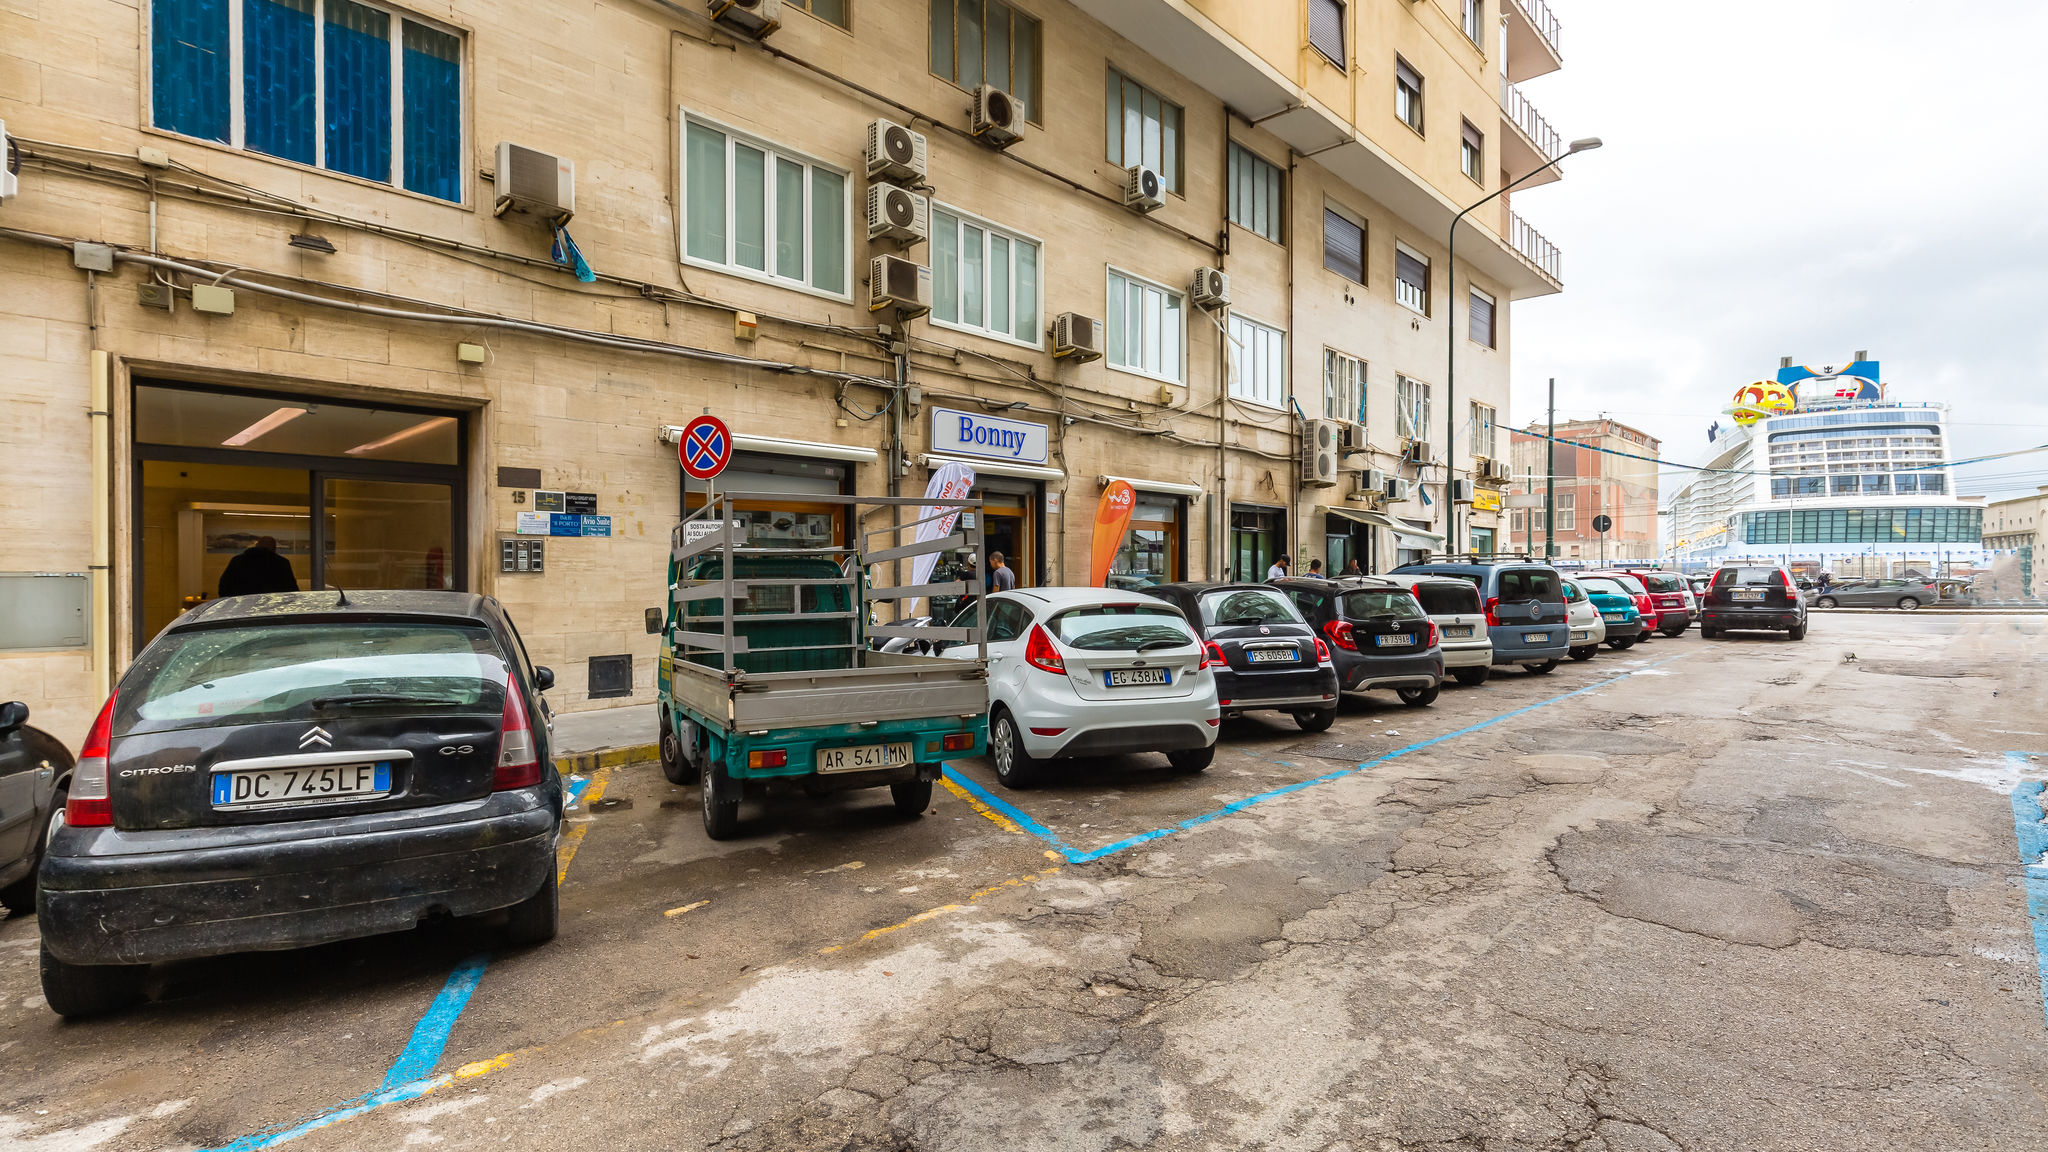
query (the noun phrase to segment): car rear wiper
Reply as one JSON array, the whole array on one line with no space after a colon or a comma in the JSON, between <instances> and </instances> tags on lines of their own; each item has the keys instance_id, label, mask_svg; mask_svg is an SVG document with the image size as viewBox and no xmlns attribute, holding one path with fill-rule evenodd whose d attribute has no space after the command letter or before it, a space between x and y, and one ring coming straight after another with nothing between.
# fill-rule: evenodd
<instances>
[{"instance_id":1,"label":"car rear wiper","mask_svg":"<svg viewBox=\"0 0 2048 1152\"><path fill-rule=\"evenodd\" d=\"M1191 643L1187 640L1175 638L1161 638L1143 642L1134 650L1141 653L1165 647L1178 647Z\"/></svg>"},{"instance_id":2,"label":"car rear wiper","mask_svg":"<svg viewBox=\"0 0 2048 1152\"><path fill-rule=\"evenodd\" d=\"M1222 626L1245 626L1263 624L1274 622L1264 617L1233 617L1224 619L1217 622Z\"/></svg>"},{"instance_id":3,"label":"car rear wiper","mask_svg":"<svg viewBox=\"0 0 2048 1152\"><path fill-rule=\"evenodd\" d=\"M390 704L425 705L455 705L462 702L451 699L384 693L366 693L313 699L310 703L312 708L372 706Z\"/></svg>"}]
</instances>

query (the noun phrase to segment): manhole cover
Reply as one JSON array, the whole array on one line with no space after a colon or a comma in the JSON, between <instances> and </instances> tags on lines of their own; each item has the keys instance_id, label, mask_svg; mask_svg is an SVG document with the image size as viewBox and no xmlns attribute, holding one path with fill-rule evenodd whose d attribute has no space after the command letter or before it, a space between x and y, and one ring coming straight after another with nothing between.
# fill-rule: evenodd
<instances>
[{"instance_id":1,"label":"manhole cover","mask_svg":"<svg viewBox=\"0 0 2048 1152\"><path fill-rule=\"evenodd\" d=\"M1323 741L1307 742L1281 749L1281 753L1290 755L1316 757L1356 764L1406 745L1400 738L1395 736L1394 742L1381 747L1358 741Z\"/></svg>"}]
</instances>

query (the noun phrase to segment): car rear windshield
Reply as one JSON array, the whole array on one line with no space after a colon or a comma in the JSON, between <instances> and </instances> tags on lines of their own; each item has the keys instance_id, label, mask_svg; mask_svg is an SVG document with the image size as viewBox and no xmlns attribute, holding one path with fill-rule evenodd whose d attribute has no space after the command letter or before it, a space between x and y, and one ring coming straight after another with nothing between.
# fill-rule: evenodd
<instances>
[{"instance_id":1,"label":"car rear windshield","mask_svg":"<svg viewBox=\"0 0 2048 1152\"><path fill-rule=\"evenodd\" d=\"M1685 586L1681 578L1672 573L1644 573L1638 577L1650 591L1664 593L1683 591Z\"/></svg>"},{"instance_id":2,"label":"car rear windshield","mask_svg":"<svg viewBox=\"0 0 2048 1152\"><path fill-rule=\"evenodd\" d=\"M487 629L447 624L396 622L272 624L175 632L152 648L121 683L113 733L347 716L394 710L486 711L502 707L508 662Z\"/></svg>"},{"instance_id":3,"label":"car rear windshield","mask_svg":"<svg viewBox=\"0 0 2048 1152\"><path fill-rule=\"evenodd\" d=\"M1424 618L1423 610L1413 595L1405 590L1378 589L1353 591L1342 596L1342 614L1346 619L1359 620L1387 617L1403 620Z\"/></svg>"},{"instance_id":4,"label":"car rear windshield","mask_svg":"<svg viewBox=\"0 0 2048 1152\"><path fill-rule=\"evenodd\" d=\"M1563 602L1559 578L1555 572L1547 569L1503 569L1499 575L1499 598L1504 601L1519 602L1533 599L1553 603Z\"/></svg>"},{"instance_id":5,"label":"car rear windshield","mask_svg":"<svg viewBox=\"0 0 2048 1152\"><path fill-rule=\"evenodd\" d=\"M1733 584L1746 585L1775 585L1780 582L1778 569L1766 567L1734 567L1718 570L1714 580L1715 586L1724 586Z\"/></svg>"},{"instance_id":6,"label":"car rear windshield","mask_svg":"<svg viewBox=\"0 0 2048 1152\"><path fill-rule=\"evenodd\" d=\"M1618 596L1629 598L1630 594L1618 584L1609 579L1588 577L1580 580L1580 587L1590 595L1594 594Z\"/></svg>"},{"instance_id":7,"label":"car rear windshield","mask_svg":"<svg viewBox=\"0 0 2048 1152\"><path fill-rule=\"evenodd\" d=\"M1647 594L1647 590L1641 582L1633 576L1617 574L1609 578L1625 589L1628 595L1633 596Z\"/></svg>"},{"instance_id":8,"label":"car rear windshield","mask_svg":"<svg viewBox=\"0 0 2048 1152\"><path fill-rule=\"evenodd\" d=\"M1427 614L1433 616L1477 614L1482 610L1476 588L1450 584L1425 583L1416 586L1414 594Z\"/></svg>"},{"instance_id":9,"label":"car rear windshield","mask_svg":"<svg viewBox=\"0 0 2048 1152\"><path fill-rule=\"evenodd\" d=\"M1284 596L1272 591L1261 589L1230 589L1210 592L1201 596L1199 601L1205 622L1212 625L1228 626L1279 623L1301 623L1302 619Z\"/></svg>"},{"instance_id":10,"label":"car rear windshield","mask_svg":"<svg viewBox=\"0 0 2048 1152\"><path fill-rule=\"evenodd\" d=\"M1147 651L1195 645L1197 641L1181 615L1169 607L1140 605L1103 605L1070 609L1054 616L1048 621L1061 643L1074 649L1112 651Z\"/></svg>"}]
</instances>

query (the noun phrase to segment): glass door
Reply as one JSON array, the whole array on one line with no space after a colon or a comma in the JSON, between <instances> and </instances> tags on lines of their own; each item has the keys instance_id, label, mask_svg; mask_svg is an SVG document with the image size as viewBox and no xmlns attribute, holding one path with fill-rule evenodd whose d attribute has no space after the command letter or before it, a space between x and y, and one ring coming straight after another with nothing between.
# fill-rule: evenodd
<instances>
[{"instance_id":1,"label":"glass door","mask_svg":"<svg viewBox=\"0 0 2048 1152\"><path fill-rule=\"evenodd\" d=\"M321 475L322 535L319 587L347 589L454 589L453 550L454 503L452 485L441 483Z\"/></svg>"}]
</instances>

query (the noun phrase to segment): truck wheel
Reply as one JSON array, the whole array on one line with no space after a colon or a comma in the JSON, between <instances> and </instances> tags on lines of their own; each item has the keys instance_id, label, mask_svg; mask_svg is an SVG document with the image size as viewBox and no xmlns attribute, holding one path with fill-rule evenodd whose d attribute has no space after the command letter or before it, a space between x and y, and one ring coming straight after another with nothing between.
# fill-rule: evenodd
<instances>
[{"instance_id":1,"label":"truck wheel","mask_svg":"<svg viewBox=\"0 0 2048 1152\"><path fill-rule=\"evenodd\" d=\"M1026 751L1014 720L1006 710L1001 710L991 719L989 744L991 760L999 782L1009 789L1020 790L1032 787L1039 779L1041 762L1036 760Z\"/></svg>"},{"instance_id":2,"label":"truck wheel","mask_svg":"<svg viewBox=\"0 0 2048 1152\"><path fill-rule=\"evenodd\" d=\"M123 1008L141 997L147 965L73 965L54 958L45 942L40 955L41 985L45 999L52 1010L67 1018L101 1015Z\"/></svg>"},{"instance_id":3,"label":"truck wheel","mask_svg":"<svg viewBox=\"0 0 2048 1152\"><path fill-rule=\"evenodd\" d=\"M1176 773L1191 774L1203 772L1213 761L1215 749L1212 745L1202 748L1173 751L1166 753L1171 767Z\"/></svg>"},{"instance_id":4,"label":"truck wheel","mask_svg":"<svg viewBox=\"0 0 2048 1152\"><path fill-rule=\"evenodd\" d=\"M558 872L551 860L548 873L540 889L524 900L510 907L504 933L505 939L513 945L538 945L552 940L557 934L559 905L558 894Z\"/></svg>"},{"instance_id":5,"label":"truck wheel","mask_svg":"<svg viewBox=\"0 0 2048 1152\"><path fill-rule=\"evenodd\" d=\"M1546 675L1553 671L1558 665L1558 661L1553 660L1525 665L1525 669L1528 673L1536 675Z\"/></svg>"},{"instance_id":6,"label":"truck wheel","mask_svg":"<svg viewBox=\"0 0 2048 1152\"><path fill-rule=\"evenodd\" d=\"M1455 677L1462 685L1471 686L1483 685L1490 677L1490 666L1461 668L1454 671Z\"/></svg>"},{"instance_id":7,"label":"truck wheel","mask_svg":"<svg viewBox=\"0 0 2048 1152\"><path fill-rule=\"evenodd\" d=\"M908 818L917 818L930 808L933 789L932 782L927 779L890 784L890 790L893 804L899 814Z\"/></svg>"},{"instance_id":8,"label":"truck wheel","mask_svg":"<svg viewBox=\"0 0 2048 1152\"><path fill-rule=\"evenodd\" d=\"M698 772L685 756L680 739L674 730L673 722L665 713L661 719L661 729L658 744L660 764L664 776L671 784L684 785L695 782Z\"/></svg>"},{"instance_id":9,"label":"truck wheel","mask_svg":"<svg viewBox=\"0 0 2048 1152\"><path fill-rule=\"evenodd\" d=\"M1427 688L1413 687L1397 688L1397 694L1405 706L1416 707L1429 706L1435 702L1440 692L1440 686L1433 685Z\"/></svg>"},{"instance_id":10,"label":"truck wheel","mask_svg":"<svg viewBox=\"0 0 2048 1152\"><path fill-rule=\"evenodd\" d=\"M737 832L740 786L729 777L722 764L713 762L701 774L701 791L704 827L708 837L714 840L733 839Z\"/></svg>"},{"instance_id":11,"label":"truck wheel","mask_svg":"<svg viewBox=\"0 0 2048 1152\"><path fill-rule=\"evenodd\" d=\"M1330 708L1292 712L1293 719L1301 730L1307 732L1320 732L1328 730L1337 718L1338 710L1335 706Z\"/></svg>"}]
</instances>

